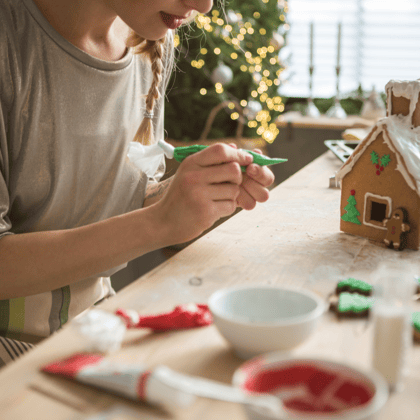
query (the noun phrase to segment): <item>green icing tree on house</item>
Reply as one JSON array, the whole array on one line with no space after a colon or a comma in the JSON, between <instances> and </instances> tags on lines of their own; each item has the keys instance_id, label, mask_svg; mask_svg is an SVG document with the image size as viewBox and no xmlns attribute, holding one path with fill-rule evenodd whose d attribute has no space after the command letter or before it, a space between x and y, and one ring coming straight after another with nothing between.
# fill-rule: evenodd
<instances>
[{"instance_id":1,"label":"green icing tree on house","mask_svg":"<svg viewBox=\"0 0 420 420\"><path fill-rule=\"evenodd\" d=\"M361 225L361 222L357 219L360 215L359 211L355 207L357 203L355 198L354 196L355 192L351 190L351 194L347 201L349 203L348 204L344 209L347 213L342 216L342 220L360 225Z\"/></svg>"},{"instance_id":2,"label":"green icing tree on house","mask_svg":"<svg viewBox=\"0 0 420 420\"><path fill-rule=\"evenodd\" d=\"M225 2L222 8L218 3L207 15L197 15L196 23L180 28L175 35L175 44L177 48L177 69L169 82L165 114L165 126L171 139L196 142L202 133L211 110L223 102L224 106L217 114L208 136L209 139L216 138L234 137L239 117L244 123L244 137L261 137L271 143L279 133L274 121L284 110L284 104L277 91L282 81L282 74L285 66L278 57L281 49L284 45L288 28L287 19L287 0L230 0Z\"/></svg>"}]
</instances>

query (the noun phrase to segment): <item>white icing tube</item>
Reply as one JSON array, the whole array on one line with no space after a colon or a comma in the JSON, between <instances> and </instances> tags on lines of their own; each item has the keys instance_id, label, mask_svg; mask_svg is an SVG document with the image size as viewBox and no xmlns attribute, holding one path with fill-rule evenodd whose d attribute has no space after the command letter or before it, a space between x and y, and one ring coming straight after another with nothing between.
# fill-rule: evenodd
<instances>
[{"instance_id":1,"label":"white icing tube","mask_svg":"<svg viewBox=\"0 0 420 420\"><path fill-rule=\"evenodd\" d=\"M162 140L159 140L157 144L159 145L164 152L166 157L170 159L172 159L174 156L174 152L175 148L173 146L161 139Z\"/></svg>"},{"instance_id":2,"label":"white icing tube","mask_svg":"<svg viewBox=\"0 0 420 420\"><path fill-rule=\"evenodd\" d=\"M142 400L154 405L166 405L184 407L191 405L195 400L197 396L219 400L251 405L257 407L278 418L285 418L286 413L283 407L282 400L277 396L266 394L247 394L238 388L204 378L196 377L176 372L165 366L159 366L150 371L144 364L126 364L113 360L109 360L102 356L94 353L78 353L64 360L58 361L46 366L42 370L51 374L61 375L79 382L136 400Z\"/></svg>"},{"instance_id":3,"label":"white icing tube","mask_svg":"<svg viewBox=\"0 0 420 420\"><path fill-rule=\"evenodd\" d=\"M156 380L165 385L186 395L191 395L236 403L248 404L262 409L267 412L276 416L276 418L285 418L286 414L281 399L277 396L266 394L247 394L238 388L215 381L203 378L183 374L176 372L165 366L158 366L154 370L152 375ZM148 387L150 393L150 383Z\"/></svg>"}]
</instances>

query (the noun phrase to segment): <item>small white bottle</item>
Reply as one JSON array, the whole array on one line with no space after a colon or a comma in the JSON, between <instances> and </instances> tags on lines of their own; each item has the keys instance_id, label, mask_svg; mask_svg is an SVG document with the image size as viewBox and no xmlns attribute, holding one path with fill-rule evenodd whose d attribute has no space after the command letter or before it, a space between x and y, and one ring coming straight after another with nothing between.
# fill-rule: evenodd
<instances>
[{"instance_id":1,"label":"small white bottle","mask_svg":"<svg viewBox=\"0 0 420 420\"><path fill-rule=\"evenodd\" d=\"M411 302L415 287L414 278L410 271L398 270L388 264L382 266L378 271L377 280L374 286L374 303L372 311L373 317L373 368L383 375L388 384L391 391L401 391L404 387L404 377L408 369L411 348L413 343L411 321Z\"/></svg>"}]
</instances>

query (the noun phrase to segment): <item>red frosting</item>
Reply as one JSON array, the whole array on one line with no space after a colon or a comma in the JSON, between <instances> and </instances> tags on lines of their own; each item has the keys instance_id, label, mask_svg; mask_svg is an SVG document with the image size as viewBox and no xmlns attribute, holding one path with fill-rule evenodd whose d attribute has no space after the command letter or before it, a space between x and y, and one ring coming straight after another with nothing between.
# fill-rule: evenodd
<instances>
[{"instance_id":1,"label":"red frosting","mask_svg":"<svg viewBox=\"0 0 420 420\"><path fill-rule=\"evenodd\" d=\"M275 394L283 389L291 390L293 387L306 390L305 395L301 395L284 400L284 406L290 410L304 412L318 412L323 413L336 412L365 404L373 398L373 394L371 389L368 384L355 379L351 379L349 375L345 375L341 372L325 369L315 364L306 363L297 365L290 365L286 367L263 371L249 375L243 386L246 391L253 392L263 392Z\"/></svg>"}]
</instances>

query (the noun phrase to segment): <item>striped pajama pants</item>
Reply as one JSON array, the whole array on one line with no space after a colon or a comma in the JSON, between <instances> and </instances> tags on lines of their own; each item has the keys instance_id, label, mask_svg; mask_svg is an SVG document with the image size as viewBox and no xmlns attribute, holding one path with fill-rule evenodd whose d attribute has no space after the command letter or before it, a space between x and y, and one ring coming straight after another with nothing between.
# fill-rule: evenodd
<instances>
[{"instance_id":1,"label":"striped pajama pants","mask_svg":"<svg viewBox=\"0 0 420 420\"><path fill-rule=\"evenodd\" d=\"M32 349L34 346L33 344L15 340L3 337L0 336L0 368L18 358Z\"/></svg>"}]
</instances>

